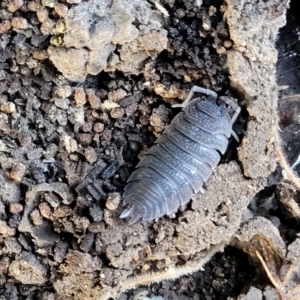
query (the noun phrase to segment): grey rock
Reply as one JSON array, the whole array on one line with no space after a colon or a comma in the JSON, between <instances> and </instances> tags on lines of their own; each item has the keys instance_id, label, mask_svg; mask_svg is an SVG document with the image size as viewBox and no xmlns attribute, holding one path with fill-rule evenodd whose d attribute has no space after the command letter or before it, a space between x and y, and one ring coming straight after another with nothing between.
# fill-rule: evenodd
<instances>
[{"instance_id":1,"label":"grey rock","mask_svg":"<svg viewBox=\"0 0 300 300\"><path fill-rule=\"evenodd\" d=\"M163 20L158 13L152 10L150 5L147 1L131 0L122 1L120 0L92 0L80 4L71 8L68 13L65 19L66 29L64 35L64 43L62 47L56 48L49 47L48 51L50 59L59 71L63 73L65 77L72 81L83 82L88 74L96 75L104 69L108 71L120 70L126 73L137 74L141 73L143 69L142 62L150 56L154 58L164 49L167 47L167 32L163 28ZM118 45L118 54L113 52Z\"/></svg>"}]
</instances>

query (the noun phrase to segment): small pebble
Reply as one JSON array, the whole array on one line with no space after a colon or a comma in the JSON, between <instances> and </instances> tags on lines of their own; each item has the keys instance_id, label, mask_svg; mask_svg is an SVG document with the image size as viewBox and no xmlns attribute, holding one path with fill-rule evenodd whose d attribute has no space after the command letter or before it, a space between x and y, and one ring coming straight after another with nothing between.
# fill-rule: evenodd
<instances>
[{"instance_id":1,"label":"small pebble","mask_svg":"<svg viewBox=\"0 0 300 300\"><path fill-rule=\"evenodd\" d=\"M226 52L226 48L222 46L216 50L219 55L225 54Z\"/></svg>"},{"instance_id":2,"label":"small pebble","mask_svg":"<svg viewBox=\"0 0 300 300\"><path fill-rule=\"evenodd\" d=\"M0 264L0 274L6 273L7 270L10 264L10 261L9 257L3 257L2 259L1 257Z\"/></svg>"},{"instance_id":3,"label":"small pebble","mask_svg":"<svg viewBox=\"0 0 300 300\"><path fill-rule=\"evenodd\" d=\"M14 1L10 1L7 6L7 9L8 11L13 13L14 12L18 10L23 6L24 2L23 0L12 0Z\"/></svg>"},{"instance_id":4,"label":"small pebble","mask_svg":"<svg viewBox=\"0 0 300 300\"><path fill-rule=\"evenodd\" d=\"M118 108L113 108L110 113L110 116L115 119L121 119L124 115L124 109L120 107L116 107Z\"/></svg>"},{"instance_id":5,"label":"small pebble","mask_svg":"<svg viewBox=\"0 0 300 300\"><path fill-rule=\"evenodd\" d=\"M210 19L205 19L203 22L202 26L204 30L209 31L211 28L211 23Z\"/></svg>"},{"instance_id":6,"label":"small pebble","mask_svg":"<svg viewBox=\"0 0 300 300\"><path fill-rule=\"evenodd\" d=\"M6 102L2 104L1 105L1 111L7 113L11 113L15 112L16 108L15 104L12 102Z\"/></svg>"},{"instance_id":7,"label":"small pebble","mask_svg":"<svg viewBox=\"0 0 300 300\"><path fill-rule=\"evenodd\" d=\"M11 22L8 20L3 20L0 24L0 32L1 34L6 32L10 30L12 26L11 27Z\"/></svg>"},{"instance_id":8,"label":"small pebble","mask_svg":"<svg viewBox=\"0 0 300 300\"><path fill-rule=\"evenodd\" d=\"M85 91L81 88L79 88L75 90L75 92L74 99L77 107L83 106L86 102L87 101L86 99L86 95Z\"/></svg>"},{"instance_id":9,"label":"small pebble","mask_svg":"<svg viewBox=\"0 0 300 300\"><path fill-rule=\"evenodd\" d=\"M77 4L81 3L81 0L66 0L67 3L72 4Z\"/></svg>"},{"instance_id":10,"label":"small pebble","mask_svg":"<svg viewBox=\"0 0 300 300\"><path fill-rule=\"evenodd\" d=\"M89 147L88 146L85 150L84 154L87 161L91 163L95 162L96 160L97 162L97 155L94 149L95 148Z\"/></svg>"},{"instance_id":11,"label":"small pebble","mask_svg":"<svg viewBox=\"0 0 300 300\"><path fill-rule=\"evenodd\" d=\"M57 1L58 0L41 0L42 5L46 7L53 8L55 5Z\"/></svg>"},{"instance_id":12,"label":"small pebble","mask_svg":"<svg viewBox=\"0 0 300 300\"><path fill-rule=\"evenodd\" d=\"M10 203L9 207L9 211L13 214L17 214L23 211L23 205L22 205L19 203Z\"/></svg>"},{"instance_id":13,"label":"small pebble","mask_svg":"<svg viewBox=\"0 0 300 300\"><path fill-rule=\"evenodd\" d=\"M15 229L10 228L5 221L0 220L0 234L4 237L6 237L15 235Z\"/></svg>"},{"instance_id":14,"label":"small pebble","mask_svg":"<svg viewBox=\"0 0 300 300\"><path fill-rule=\"evenodd\" d=\"M177 87L174 85L169 86L171 87L166 87L164 84L160 83L158 83L154 88L155 93L160 96L166 98L178 98L181 94L181 90Z\"/></svg>"},{"instance_id":15,"label":"small pebble","mask_svg":"<svg viewBox=\"0 0 300 300\"><path fill-rule=\"evenodd\" d=\"M58 3L54 6L54 10L60 17L64 18L67 15L68 11L68 7L66 5L59 3Z\"/></svg>"},{"instance_id":16,"label":"small pebble","mask_svg":"<svg viewBox=\"0 0 300 300\"><path fill-rule=\"evenodd\" d=\"M30 214L30 216L32 220L32 222L35 223L33 224L37 226L42 224L43 222L42 216L41 215L38 209L34 209Z\"/></svg>"},{"instance_id":17,"label":"small pebble","mask_svg":"<svg viewBox=\"0 0 300 300\"><path fill-rule=\"evenodd\" d=\"M54 208L56 208L60 205L60 201L58 197L53 193L46 193L44 196L45 200Z\"/></svg>"},{"instance_id":18,"label":"small pebble","mask_svg":"<svg viewBox=\"0 0 300 300\"><path fill-rule=\"evenodd\" d=\"M63 218L72 214L73 211L72 210L69 206L63 205L61 205L55 209L54 213L55 217L59 218Z\"/></svg>"},{"instance_id":19,"label":"small pebble","mask_svg":"<svg viewBox=\"0 0 300 300\"><path fill-rule=\"evenodd\" d=\"M55 95L56 95L61 98L66 98L70 96L71 96L72 91L71 86L67 86L69 85L65 86L57 86L55 89Z\"/></svg>"},{"instance_id":20,"label":"small pebble","mask_svg":"<svg viewBox=\"0 0 300 300\"><path fill-rule=\"evenodd\" d=\"M101 107L101 102L100 98L96 96L93 90L89 89L87 92L88 98L88 100L90 104L93 109L100 109Z\"/></svg>"},{"instance_id":21,"label":"small pebble","mask_svg":"<svg viewBox=\"0 0 300 300\"><path fill-rule=\"evenodd\" d=\"M38 60L44 60L48 58L48 54L47 50L35 50L34 52L33 50L33 54L32 52L34 58Z\"/></svg>"},{"instance_id":22,"label":"small pebble","mask_svg":"<svg viewBox=\"0 0 300 300\"><path fill-rule=\"evenodd\" d=\"M121 198L120 194L118 193L110 193L106 202L106 208L110 210L115 210L119 205Z\"/></svg>"},{"instance_id":23,"label":"small pebble","mask_svg":"<svg viewBox=\"0 0 300 300\"><path fill-rule=\"evenodd\" d=\"M18 254L22 251L22 247L20 243L19 243L15 237L7 237L4 242L6 247L6 250L10 253L14 253Z\"/></svg>"},{"instance_id":24,"label":"small pebble","mask_svg":"<svg viewBox=\"0 0 300 300\"><path fill-rule=\"evenodd\" d=\"M89 212L91 216L95 222L100 221L103 219L103 210L98 206L94 204L93 206L89 207Z\"/></svg>"},{"instance_id":25,"label":"small pebble","mask_svg":"<svg viewBox=\"0 0 300 300\"><path fill-rule=\"evenodd\" d=\"M28 23L26 19L24 18L18 17L14 17L16 18L13 18L11 22L11 26L15 29L26 29L28 27Z\"/></svg>"},{"instance_id":26,"label":"small pebble","mask_svg":"<svg viewBox=\"0 0 300 300\"><path fill-rule=\"evenodd\" d=\"M67 253L68 249L68 244L64 242L60 241L59 241L56 246L54 250L54 260L61 263L64 259ZM54 300L54 298L52 299Z\"/></svg>"},{"instance_id":27,"label":"small pebble","mask_svg":"<svg viewBox=\"0 0 300 300\"><path fill-rule=\"evenodd\" d=\"M49 219L51 216L51 208L48 203L44 202L42 202L39 206L39 210L42 216L45 218Z\"/></svg>"},{"instance_id":28,"label":"small pebble","mask_svg":"<svg viewBox=\"0 0 300 300\"><path fill-rule=\"evenodd\" d=\"M35 1L29 1L27 5L28 10L30 11L34 11L34 12L38 11L41 7L40 3Z\"/></svg>"},{"instance_id":29,"label":"small pebble","mask_svg":"<svg viewBox=\"0 0 300 300\"><path fill-rule=\"evenodd\" d=\"M94 131L98 133L103 132L104 128L104 124L100 123L96 123L94 126Z\"/></svg>"},{"instance_id":30,"label":"small pebble","mask_svg":"<svg viewBox=\"0 0 300 300\"><path fill-rule=\"evenodd\" d=\"M39 22L43 23L44 22L47 20L48 20L49 16L48 10L45 8L40 8L37 12L37 17Z\"/></svg>"},{"instance_id":31,"label":"small pebble","mask_svg":"<svg viewBox=\"0 0 300 300\"><path fill-rule=\"evenodd\" d=\"M21 181L25 173L26 167L23 165L19 163L13 165L10 174L10 179L15 180L13 181L19 182Z\"/></svg>"},{"instance_id":32,"label":"small pebble","mask_svg":"<svg viewBox=\"0 0 300 300\"><path fill-rule=\"evenodd\" d=\"M41 29L40 27L41 32L45 35L51 34L54 28L56 23L55 22L54 20L50 19L46 19L42 24Z\"/></svg>"},{"instance_id":33,"label":"small pebble","mask_svg":"<svg viewBox=\"0 0 300 300\"><path fill-rule=\"evenodd\" d=\"M226 48L231 48L233 46L233 42L230 40L226 40L223 42L223 46Z\"/></svg>"},{"instance_id":34,"label":"small pebble","mask_svg":"<svg viewBox=\"0 0 300 300\"><path fill-rule=\"evenodd\" d=\"M55 98L55 101L54 102L57 107L64 109L68 109L70 102L68 98Z\"/></svg>"},{"instance_id":35,"label":"small pebble","mask_svg":"<svg viewBox=\"0 0 300 300\"><path fill-rule=\"evenodd\" d=\"M123 89L121 88L119 89L118 89L108 93L108 100L113 102L117 102L127 96L127 92Z\"/></svg>"},{"instance_id":36,"label":"small pebble","mask_svg":"<svg viewBox=\"0 0 300 300\"><path fill-rule=\"evenodd\" d=\"M91 144L93 139L93 135L87 133L77 134L77 139L78 143L82 144L83 145L87 146Z\"/></svg>"},{"instance_id":37,"label":"small pebble","mask_svg":"<svg viewBox=\"0 0 300 300\"><path fill-rule=\"evenodd\" d=\"M93 127L92 123L88 122L87 122L83 124L82 128L83 132L90 132L91 131Z\"/></svg>"}]
</instances>

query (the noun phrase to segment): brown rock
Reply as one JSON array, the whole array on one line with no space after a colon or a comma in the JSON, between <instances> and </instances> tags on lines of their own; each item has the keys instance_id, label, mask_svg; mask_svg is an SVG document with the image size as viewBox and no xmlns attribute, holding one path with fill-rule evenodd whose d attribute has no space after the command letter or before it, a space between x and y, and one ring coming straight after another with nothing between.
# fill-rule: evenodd
<instances>
[{"instance_id":1,"label":"brown rock","mask_svg":"<svg viewBox=\"0 0 300 300\"><path fill-rule=\"evenodd\" d=\"M126 97L127 96L127 92L124 89L120 88L118 89L108 93L108 100L110 101L117 102L122 99Z\"/></svg>"},{"instance_id":2,"label":"brown rock","mask_svg":"<svg viewBox=\"0 0 300 300\"><path fill-rule=\"evenodd\" d=\"M90 132L92 130L92 126L93 127L91 122L87 122L83 124L82 128L83 132Z\"/></svg>"},{"instance_id":3,"label":"brown rock","mask_svg":"<svg viewBox=\"0 0 300 300\"><path fill-rule=\"evenodd\" d=\"M12 236L15 235L15 229L10 228L6 223L5 221L0 220L0 234L4 237Z\"/></svg>"},{"instance_id":4,"label":"brown rock","mask_svg":"<svg viewBox=\"0 0 300 300\"><path fill-rule=\"evenodd\" d=\"M33 51L33 57L38 60L44 60L48 58L48 54L46 50L37 50Z\"/></svg>"},{"instance_id":5,"label":"brown rock","mask_svg":"<svg viewBox=\"0 0 300 300\"><path fill-rule=\"evenodd\" d=\"M19 203L11 203L9 206L9 211L13 214L17 214L23 211L23 205L22 205Z\"/></svg>"},{"instance_id":6,"label":"brown rock","mask_svg":"<svg viewBox=\"0 0 300 300\"><path fill-rule=\"evenodd\" d=\"M60 205L60 206L56 208L54 213L55 217L59 218L63 218L72 214L72 210L69 206L65 205Z\"/></svg>"},{"instance_id":7,"label":"brown rock","mask_svg":"<svg viewBox=\"0 0 300 300\"><path fill-rule=\"evenodd\" d=\"M62 72L66 78L72 81L76 81L80 82L84 81L86 76L85 69L86 64L88 59L88 50L84 49L77 49L55 48L49 47L48 49L49 57L52 62L60 72Z\"/></svg>"},{"instance_id":8,"label":"brown rock","mask_svg":"<svg viewBox=\"0 0 300 300\"><path fill-rule=\"evenodd\" d=\"M110 116L115 119L121 119L124 115L124 109L120 107L116 107L118 108L113 108L110 113Z\"/></svg>"},{"instance_id":9,"label":"brown rock","mask_svg":"<svg viewBox=\"0 0 300 300\"><path fill-rule=\"evenodd\" d=\"M58 3L54 6L54 10L60 17L64 18L66 15L68 11L68 7L66 5L59 3Z\"/></svg>"},{"instance_id":10,"label":"brown rock","mask_svg":"<svg viewBox=\"0 0 300 300\"><path fill-rule=\"evenodd\" d=\"M36 209L32 211L30 215L33 223L37 226L42 224L43 220L41 215L38 209Z\"/></svg>"},{"instance_id":11,"label":"brown rock","mask_svg":"<svg viewBox=\"0 0 300 300\"><path fill-rule=\"evenodd\" d=\"M110 210L115 210L118 206L120 202L121 198L120 194L118 193L111 193L111 195L110 193L106 202L106 208Z\"/></svg>"},{"instance_id":12,"label":"brown rock","mask_svg":"<svg viewBox=\"0 0 300 300\"><path fill-rule=\"evenodd\" d=\"M29 1L27 5L28 10L36 12L37 11L41 8L41 6L39 2L33 1Z\"/></svg>"},{"instance_id":13,"label":"brown rock","mask_svg":"<svg viewBox=\"0 0 300 300\"><path fill-rule=\"evenodd\" d=\"M45 202L44 202L40 204L39 207L40 214L45 218L49 219L51 216L51 208L49 204Z\"/></svg>"},{"instance_id":14,"label":"brown rock","mask_svg":"<svg viewBox=\"0 0 300 300\"><path fill-rule=\"evenodd\" d=\"M24 18L18 17L14 17L16 18L13 18L11 22L11 26L15 29L26 29L28 27L28 23L26 19Z\"/></svg>"},{"instance_id":15,"label":"brown rock","mask_svg":"<svg viewBox=\"0 0 300 300\"><path fill-rule=\"evenodd\" d=\"M19 163L13 165L10 174L10 178L15 181L20 182L22 179L25 173L26 167L23 165Z\"/></svg>"},{"instance_id":16,"label":"brown rock","mask_svg":"<svg viewBox=\"0 0 300 300\"><path fill-rule=\"evenodd\" d=\"M39 9L38 9L37 13L37 17L39 21L39 22L43 23L44 22L49 18L48 10L45 8L41 8Z\"/></svg>"},{"instance_id":17,"label":"brown rock","mask_svg":"<svg viewBox=\"0 0 300 300\"><path fill-rule=\"evenodd\" d=\"M75 102L77 107L83 106L86 102L86 94L83 88L79 88L75 90L75 94L74 96Z\"/></svg>"},{"instance_id":18,"label":"brown rock","mask_svg":"<svg viewBox=\"0 0 300 300\"><path fill-rule=\"evenodd\" d=\"M104 128L104 124L100 123L96 123L94 126L94 131L98 133L103 132Z\"/></svg>"},{"instance_id":19,"label":"brown rock","mask_svg":"<svg viewBox=\"0 0 300 300\"><path fill-rule=\"evenodd\" d=\"M55 89L55 93L58 97L62 98L66 98L70 96L72 92L72 90L70 86L57 86Z\"/></svg>"},{"instance_id":20,"label":"brown rock","mask_svg":"<svg viewBox=\"0 0 300 300\"><path fill-rule=\"evenodd\" d=\"M90 89L87 90L88 100L90 104L93 109L100 109L101 107L101 102L100 98L96 96L94 90Z\"/></svg>"},{"instance_id":21,"label":"brown rock","mask_svg":"<svg viewBox=\"0 0 300 300\"><path fill-rule=\"evenodd\" d=\"M154 88L155 93L160 96L166 98L178 98L181 94L181 90L176 87L175 85L171 85L170 87L167 87L161 83L158 83Z\"/></svg>"},{"instance_id":22,"label":"brown rock","mask_svg":"<svg viewBox=\"0 0 300 300\"><path fill-rule=\"evenodd\" d=\"M40 27L41 32L45 35L52 34L56 23L51 19L46 19L42 24L41 29Z\"/></svg>"},{"instance_id":23,"label":"brown rock","mask_svg":"<svg viewBox=\"0 0 300 300\"><path fill-rule=\"evenodd\" d=\"M6 113L13 113L16 109L16 107L14 103L12 102L6 102L2 104L1 105L1 111L2 111Z\"/></svg>"},{"instance_id":24,"label":"brown rock","mask_svg":"<svg viewBox=\"0 0 300 300\"><path fill-rule=\"evenodd\" d=\"M3 20L0 24L0 33L4 33L11 29L11 22L8 20Z\"/></svg>"},{"instance_id":25,"label":"brown rock","mask_svg":"<svg viewBox=\"0 0 300 300\"><path fill-rule=\"evenodd\" d=\"M7 10L10 12L12 12L12 13L16 11L22 7L24 3L23 0L14 0L10 2L9 2L7 6Z\"/></svg>"},{"instance_id":26,"label":"brown rock","mask_svg":"<svg viewBox=\"0 0 300 300\"><path fill-rule=\"evenodd\" d=\"M29 284L40 285L44 283L48 280L47 277L47 270L41 263L33 254L26 252L22 252L18 258L11 263L9 269L10 275L19 281L23 284Z\"/></svg>"},{"instance_id":27,"label":"brown rock","mask_svg":"<svg viewBox=\"0 0 300 300\"><path fill-rule=\"evenodd\" d=\"M226 40L223 42L223 46L226 48L231 48L233 46L233 42L230 40Z\"/></svg>"},{"instance_id":28,"label":"brown rock","mask_svg":"<svg viewBox=\"0 0 300 300\"><path fill-rule=\"evenodd\" d=\"M89 147L88 146L85 150L84 154L87 161L91 163L95 162L97 159L97 155L94 149L95 148Z\"/></svg>"}]
</instances>

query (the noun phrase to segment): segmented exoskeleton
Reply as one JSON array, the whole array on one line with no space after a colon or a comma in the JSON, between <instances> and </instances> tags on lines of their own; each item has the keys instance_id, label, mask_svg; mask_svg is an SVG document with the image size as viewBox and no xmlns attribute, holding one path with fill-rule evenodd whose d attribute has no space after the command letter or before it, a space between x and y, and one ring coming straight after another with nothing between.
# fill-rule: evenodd
<instances>
[{"instance_id":1,"label":"segmented exoskeleton","mask_svg":"<svg viewBox=\"0 0 300 300\"><path fill-rule=\"evenodd\" d=\"M136 167L135 171L130 176L123 195L125 205L129 204L127 209L121 214L121 218L131 216L130 225L141 218L145 220L152 220L177 211L179 207L187 203L193 194L202 190L203 184L210 176L220 160L220 153L224 154L228 145L228 139L232 133L236 137L232 130L232 126L240 111L240 107L225 97L220 97L220 106L217 102L217 94L213 91L194 86L183 103L175 106L183 108L182 112L177 115L159 139L155 143ZM195 92L206 94L206 97L192 99ZM235 112L231 118L227 106Z\"/></svg>"}]
</instances>

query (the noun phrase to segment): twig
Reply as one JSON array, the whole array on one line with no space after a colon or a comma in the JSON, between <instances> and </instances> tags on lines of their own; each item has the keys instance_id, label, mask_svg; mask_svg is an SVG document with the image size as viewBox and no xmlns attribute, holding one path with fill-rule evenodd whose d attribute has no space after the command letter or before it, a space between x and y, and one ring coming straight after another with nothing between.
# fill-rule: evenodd
<instances>
[{"instance_id":1,"label":"twig","mask_svg":"<svg viewBox=\"0 0 300 300\"><path fill-rule=\"evenodd\" d=\"M282 284L281 282L278 283L275 279L273 275L271 273L269 269L264 260L258 251L255 251L257 256L262 264L264 269L267 274L268 277L274 286L277 290L280 295L282 300L288 300L288 299L284 293L282 289L283 289Z\"/></svg>"}]
</instances>

